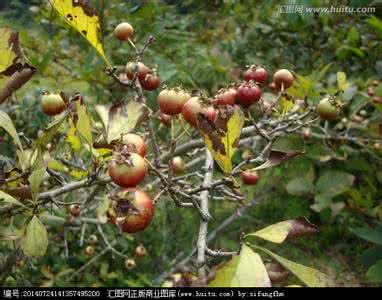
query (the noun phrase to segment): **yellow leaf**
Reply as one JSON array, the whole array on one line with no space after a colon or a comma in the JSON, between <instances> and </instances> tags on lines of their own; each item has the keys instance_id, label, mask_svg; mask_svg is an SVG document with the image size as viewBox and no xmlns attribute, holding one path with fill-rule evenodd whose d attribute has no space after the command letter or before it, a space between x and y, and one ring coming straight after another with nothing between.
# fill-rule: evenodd
<instances>
[{"instance_id":1,"label":"yellow leaf","mask_svg":"<svg viewBox=\"0 0 382 300\"><path fill-rule=\"evenodd\" d=\"M93 139L91 129L91 121L89 116L85 105L81 104L81 101L77 101L77 106L78 120L75 125L79 133L83 136L91 148L93 144Z\"/></svg>"},{"instance_id":2,"label":"yellow leaf","mask_svg":"<svg viewBox=\"0 0 382 300\"><path fill-rule=\"evenodd\" d=\"M72 170L70 173L71 176L78 180L84 178L88 175L88 172L87 171L79 170Z\"/></svg>"},{"instance_id":3,"label":"yellow leaf","mask_svg":"<svg viewBox=\"0 0 382 300\"><path fill-rule=\"evenodd\" d=\"M81 0L49 0L51 4L54 8L65 21L74 28L96 49L99 54L110 68L110 64L105 55L102 43L101 43L99 38L100 32L100 25L99 18L97 14L96 10L89 5L89 1Z\"/></svg>"},{"instance_id":4,"label":"yellow leaf","mask_svg":"<svg viewBox=\"0 0 382 300\"><path fill-rule=\"evenodd\" d=\"M67 172L68 170L68 168L59 161L54 159L49 159L48 164L48 168L59 172Z\"/></svg>"},{"instance_id":5,"label":"yellow leaf","mask_svg":"<svg viewBox=\"0 0 382 300\"><path fill-rule=\"evenodd\" d=\"M70 127L68 133L67 132L66 142L70 144L74 152L78 152L81 148L81 143L79 138L76 133L76 128L74 125L72 120L70 118L69 121Z\"/></svg>"},{"instance_id":6,"label":"yellow leaf","mask_svg":"<svg viewBox=\"0 0 382 300\"><path fill-rule=\"evenodd\" d=\"M305 218L295 218L297 219L288 220L280 222L273 224L253 233L248 234L245 236L255 236L274 243L281 243L286 240L301 237L307 235L313 234L318 232L317 227L312 224Z\"/></svg>"},{"instance_id":7,"label":"yellow leaf","mask_svg":"<svg viewBox=\"0 0 382 300\"><path fill-rule=\"evenodd\" d=\"M119 139L122 135L130 132L146 118L147 114L147 108L141 103L130 99L127 103L123 102L112 105L97 105L95 109L100 117L105 129L107 138L107 142L110 143L115 140Z\"/></svg>"},{"instance_id":8,"label":"yellow leaf","mask_svg":"<svg viewBox=\"0 0 382 300\"><path fill-rule=\"evenodd\" d=\"M243 113L239 107L227 106L219 109L216 121L213 123L207 119L203 114L199 114L199 128L205 143L212 155L214 159L222 170L226 173L230 173L232 170L232 158L237 148L242 127L244 123L244 118Z\"/></svg>"},{"instance_id":9,"label":"yellow leaf","mask_svg":"<svg viewBox=\"0 0 382 300\"><path fill-rule=\"evenodd\" d=\"M19 46L18 33L13 31L9 28L0 28L0 73L5 72L6 70L17 62L17 60L21 58L21 55Z\"/></svg>"},{"instance_id":10,"label":"yellow leaf","mask_svg":"<svg viewBox=\"0 0 382 300\"><path fill-rule=\"evenodd\" d=\"M21 202L10 195L0 190L0 202L3 202L12 204L21 206L25 208L26 208L24 204L21 203Z\"/></svg>"},{"instance_id":11,"label":"yellow leaf","mask_svg":"<svg viewBox=\"0 0 382 300\"><path fill-rule=\"evenodd\" d=\"M235 255L231 260L221 266L216 272L216 277L209 283L209 287L271 287L271 283L267 272L261 257L249 247L245 245L243 245L239 255Z\"/></svg>"},{"instance_id":12,"label":"yellow leaf","mask_svg":"<svg viewBox=\"0 0 382 300\"><path fill-rule=\"evenodd\" d=\"M288 113L293 107L294 106L294 102L291 100L289 100L284 97L282 97L280 101L281 108L282 112L282 115L284 115Z\"/></svg>"},{"instance_id":13,"label":"yellow leaf","mask_svg":"<svg viewBox=\"0 0 382 300\"><path fill-rule=\"evenodd\" d=\"M348 88L349 84L347 83L346 74L343 72L337 72L337 82L339 90L344 91Z\"/></svg>"}]
</instances>

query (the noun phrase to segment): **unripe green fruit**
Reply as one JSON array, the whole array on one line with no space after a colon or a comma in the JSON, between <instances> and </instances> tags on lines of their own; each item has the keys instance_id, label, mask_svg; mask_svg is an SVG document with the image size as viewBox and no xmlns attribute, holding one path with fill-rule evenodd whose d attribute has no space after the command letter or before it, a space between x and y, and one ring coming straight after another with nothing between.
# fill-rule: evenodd
<instances>
[{"instance_id":1,"label":"unripe green fruit","mask_svg":"<svg viewBox=\"0 0 382 300\"><path fill-rule=\"evenodd\" d=\"M339 108L335 105L331 99L327 97L327 98L322 99L317 106L317 112L322 120L334 120L338 117L340 112Z\"/></svg>"}]
</instances>

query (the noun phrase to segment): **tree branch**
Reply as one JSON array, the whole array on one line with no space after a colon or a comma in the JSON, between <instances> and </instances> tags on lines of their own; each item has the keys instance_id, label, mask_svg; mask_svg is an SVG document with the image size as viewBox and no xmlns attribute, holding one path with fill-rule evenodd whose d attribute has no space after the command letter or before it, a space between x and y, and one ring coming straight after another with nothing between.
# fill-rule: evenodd
<instances>
[{"instance_id":1,"label":"tree branch","mask_svg":"<svg viewBox=\"0 0 382 300\"><path fill-rule=\"evenodd\" d=\"M206 269L205 267L206 257L207 241L206 241L208 229L208 220L201 219L200 221L198 241L197 244L197 266L199 269L199 276L203 281L206 277ZM205 165L206 171L203 183L203 187L209 187L211 183L213 175L214 160L211 154L206 147L206 158ZM209 215L208 201L209 195L209 190L205 188L200 194L200 208L204 214Z\"/></svg>"}]
</instances>

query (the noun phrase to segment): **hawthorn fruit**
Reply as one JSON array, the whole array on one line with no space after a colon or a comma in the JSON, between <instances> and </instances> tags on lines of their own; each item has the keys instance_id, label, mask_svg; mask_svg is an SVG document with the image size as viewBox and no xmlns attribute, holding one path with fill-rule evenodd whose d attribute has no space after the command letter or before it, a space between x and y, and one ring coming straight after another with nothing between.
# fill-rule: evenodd
<instances>
[{"instance_id":1,"label":"hawthorn fruit","mask_svg":"<svg viewBox=\"0 0 382 300\"><path fill-rule=\"evenodd\" d=\"M241 179L243 183L243 184L250 185L254 185L258 182L259 178L257 172L253 171L245 171L241 173Z\"/></svg>"},{"instance_id":2,"label":"hawthorn fruit","mask_svg":"<svg viewBox=\"0 0 382 300\"><path fill-rule=\"evenodd\" d=\"M160 79L158 75L149 73L145 76L144 80L140 80L140 81L142 88L148 91L152 91L156 89L160 86Z\"/></svg>"},{"instance_id":3,"label":"hawthorn fruit","mask_svg":"<svg viewBox=\"0 0 382 300\"><path fill-rule=\"evenodd\" d=\"M111 196L112 202L111 206L108 211L108 215L111 220L111 223L115 222L122 231L128 233L133 233L144 230L150 223L153 217L155 208L153 201L150 198L145 192L139 189L124 189L115 195Z\"/></svg>"},{"instance_id":4,"label":"hawthorn fruit","mask_svg":"<svg viewBox=\"0 0 382 300\"><path fill-rule=\"evenodd\" d=\"M147 172L147 164L145 160L139 154L132 152L131 153L126 150L126 152L118 152L113 154L113 158L109 164L108 171L111 178L114 183L122 187L133 187L137 186L141 182L142 182Z\"/></svg>"},{"instance_id":5,"label":"hawthorn fruit","mask_svg":"<svg viewBox=\"0 0 382 300\"><path fill-rule=\"evenodd\" d=\"M126 22L123 22L116 26L116 27L114 31L115 36L118 40L122 41L126 41L132 37L134 33L134 29L130 24Z\"/></svg>"},{"instance_id":6,"label":"hawthorn fruit","mask_svg":"<svg viewBox=\"0 0 382 300\"><path fill-rule=\"evenodd\" d=\"M163 89L159 94L157 99L160 111L164 114L171 115L175 115L181 113L184 105L191 97L186 91L179 89Z\"/></svg>"},{"instance_id":7,"label":"hawthorn fruit","mask_svg":"<svg viewBox=\"0 0 382 300\"><path fill-rule=\"evenodd\" d=\"M135 250L135 256L140 257L146 256L147 255L147 251L145 247L142 245L138 245Z\"/></svg>"},{"instance_id":8,"label":"hawthorn fruit","mask_svg":"<svg viewBox=\"0 0 382 300\"><path fill-rule=\"evenodd\" d=\"M134 259L126 259L125 261L125 265L126 269L130 271L131 270L132 270L136 267L136 263Z\"/></svg>"},{"instance_id":9,"label":"hawthorn fruit","mask_svg":"<svg viewBox=\"0 0 382 300\"><path fill-rule=\"evenodd\" d=\"M122 143L127 146L128 151L130 152L134 152L138 154L143 157L145 157L147 150L147 146L143 138L136 134L130 133L128 133L122 137Z\"/></svg>"},{"instance_id":10,"label":"hawthorn fruit","mask_svg":"<svg viewBox=\"0 0 382 300\"><path fill-rule=\"evenodd\" d=\"M253 104L259 101L261 97L262 93L262 90L256 84L250 83L243 83L238 87L237 92L237 103L242 105L244 107L248 107Z\"/></svg>"},{"instance_id":11,"label":"hawthorn fruit","mask_svg":"<svg viewBox=\"0 0 382 300\"><path fill-rule=\"evenodd\" d=\"M233 88L228 88L230 89L225 89L219 92L216 96L213 102L216 105L234 105L236 101L237 95L237 90Z\"/></svg>"},{"instance_id":12,"label":"hawthorn fruit","mask_svg":"<svg viewBox=\"0 0 382 300\"><path fill-rule=\"evenodd\" d=\"M175 158L174 156L170 162L170 164L171 170L172 170L174 174L179 175L184 173L185 169L185 164L183 160L180 156L176 156Z\"/></svg>"},{"instance_id":13,"label":"hawthorn fruit","mask_svg":"<svg viewBox=\"0 0 382 300\"><path fill-rule=\"evenodd\" d=\"M133 62L129 62L126 64L125 71L126 75L129 80L132 80L134 77L135 72L137 72L137 76L140 82L144 81L146 77L147 74L152 73L151 69L149 68L141 62L136 62L138 63Z\"/></svg>"},{"instance_id":14,"label":"hawthorn fruit","mask_svg":"<svg viewBox=\"0 0 382 300\"><path fill-rule=\"evenodd\" d=\"M339 116L340 110L338 107L331 98L327 97L323 99L322 99L317 106L317 112L322 120L334 120Z\"/></svg>"},{"instance_id":15,"label":"hawthorn fruit","mask_svg":"<svg viewBox=\"0 0 382 300\"><path fill-rule=\"evenodd\" d=\"M66 106L66 105L63 99L60 94L53 94L46 93L42 95L41 100L41 105L42 111L46 114L50 116L54 116L59 114L65 110Z\"/></svg>"},{"instance_id":16,"label":"hawthorn fruit","mask_svg":"<svg viewBox=\"0 0 382 300\"><path fill-rule=\"evenodd\" d=\"M286 89L293 85L294 78L293 74L288 70L286 69L281 69L277 71L276 71L273 76L273 82L274 82L277 89L280 90L282 86L285 90Z\"/></svg>"},{"instance_id":17,"label":"hawthorn fruit","mask_svg":"<svg viewBox=\"0 0 382 300\"><path fill-rule=\"evenodd\" d=\"M268 72L262 67L258 67L254 65L249 68L249 69L245 71L244 76L244 80L247 81L253 81L261 84L265 84L268 78Z\"/></svg>"}]
</instances>

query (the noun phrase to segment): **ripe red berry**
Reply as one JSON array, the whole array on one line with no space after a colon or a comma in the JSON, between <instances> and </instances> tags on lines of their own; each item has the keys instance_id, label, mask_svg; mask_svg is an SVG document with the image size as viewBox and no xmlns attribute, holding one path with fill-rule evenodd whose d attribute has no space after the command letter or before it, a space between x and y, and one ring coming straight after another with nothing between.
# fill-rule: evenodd
<instances>
[{"instance_id":1,"label":"ripe red berry","mask_svg":"<svg viewBox=\"0 0 382 300\"><path fill-rule=\"evenodd\" d=\"M114 216L116 223L123 232L129 233L133 233L144 230L150 223L153 217L155 208L153 201L149 197L146 193L141 190L137 189L125 189L115 195L113 199L117 196L116 200L112 200L112 204L111 213Z\"/></svg>"},{"instance_id":2,"label":"ripe red berry","mask_svg":"<svg viewBox=\"0 0 382 300\"><path fill-rule=\"evenodd\" d=\"M276 88L280 90L282 86L285 89L290 88L288 87L292 86L294 79L293 75L289 70L285 69L281 69L277 71L276 71L273 76L273 81L275 84Z\"/></svg>"},{"instance_id":3,"label":"ripe red berry","mask_svg":"<svg viewBox=\"0 0 382 300\"><path fill-rule=\"evenodd\" d=\"M217 113L214 107L213 106L209 106L203 109L203 114L212 122L214 122L216 118Z\"/></svg>"},{"instance_id":4,"label":"ripe red berry","mask_svg":"<svg viewBox=\"0 0 382 300\"><path fill-rule=\"evenodd\" d=\"M185 164L183 160L180 156L177 156L173 158L172 159L170 162L170 166L174 174L179 175L183 173L184 173L185 169Z\"/></svg>"},{"instance_id":5,"label":"ripe red berry","mask_svg":"<svg viewBox=\"0 0 382 300\"><path fill-rule=\"evenodd\" d=\"M127 22L123 22L116 26L114 33L117 39L121 41L126 41L133 36L134 32L134 28L128 23Z\"/></svg>"},{"instance_id":6,"label":"ripe red berry","mask_svg":"<svg viewBox=\"0 0 382 300\"><path fill-rule=\"evenodd\" d=\"M125 72L128 79L131 80L134 78L134 75L136 71L138 74L138 78L140 81L141 82L145 80L146 75L152 72L148 67L141 62L136 63L134 62L128 62L125 68Z\"/></svg>"},{"instance_id":7,"label":"ripe red berry","mask_svg":"<svg viewBox=\"0 0 382 300\"><path fill-rule=\"evenodd\" d=\"M253 171L245 171L241 173L241 179L244 184L249 185L254 185L258 182L259 178L257 172Z\"/></svg>"},{"instance_id":8,"label":"ripe red berry","mask_svg":"<svg viewBox=\"0 0 382 300\"><path fill-rule=\"evenodd\" d=\"M145 160L139 154L135 153L118 153L113 155L113 158L109 164L108 171L111 178L113 182L122 187L133 187L137 186L141 182L142 182L147 172L147 165Z\"/></svg>"},{"instance_id":9,"label":"ripe red berry","mask_svg":"<svg viewBox=\"0 0 382 300\"><path fill-rule=\"evenodd\" d=\"M143 139L143 138L136 134L131 133L124 135L122 138L122 143L127 146L129 152L134 152L138 154L143 157L145 157L147 149L146 143Z\"/></svg>"},{"instance_id":10,"label":"ripe red berry","mask_svg":"<svg viewBox=\"0 0 382 300\"><path fill-rule=\"evenodd\" d=\"M169 115L173 115L181 113L182 111L183 106L191 97L187 92L182 90L176 89L164 89L159 93L158 98L157 97L159 107L162 113Z\"/></svg>"},{"instance_id":11,"label":"ripe red berry","mask_svg":"<svg viewBox=\"0 0 382 300\"><path fill-rule=\"evenodd\" d=\"M254 103L258 102L260 99L262 94L262 90L255 84L245 83L243 83L238 87L237 92L237 101L235 101L245 107L248 107Z\"/></svg>"},{"instance_id":12,"label":"ripe red berry","mask_svg":"<svg viewBox=\"0 0 382 300\"><path fill-rule=\"evenodd\" d=\"M335 120L339 115L340 111L338 107L333 102L329 97L325 97L327 98L322 99L317 106L317 112L322 120Z\"/></svg>"},{"instance_id":13,"label":"ripe red berry","mask_svg":"<svg viewBox=\"0 0 382 300\"><path fill-rule=\"evenodd\" d=\"M373 87L368 87L367 92L368 96L373 97L375 95L375 91L374 91Z\"/></svg>"},{"instance_id":14,"label":"ripe red berry","mask_svg":"<svg viewBox=\"0 0 382 300\"><path fill-rule=\"evenodd\" d=\"M142 245L138 245L135 250L135 256L140 257L146 256L147 255L147 251L145 247Z\"/></svg>"},{"instance_id":15,"label":"ripe red berry","mask_svg":"<svg viewBox=\"0 0 382 300\"><path fill-rule=\"evenodd\" d=\"M78 217L80 214L81 210L79 205L77 204L72 204L69 209L70 213L73 217Z\"/></svg>"},{"instance_id":16,"label":"ripe red berry","mask_svg":"<svg viewBox=\"0 0 382 300\"><path fill-rule=\"evenodd\" d=\"M309 140L311 136L311 129L309 128L304 128L303 131L303 136L304 140Z\"/></svg>"},{"instance_id":17,"label":"ripe red berry","mask_svg":"<svg viewBox=\"0 0 382 300\"><path fill-rule=\"evenodd\" d=\"M161 113L160 115L160 119L163 125L166 125L164 126L169 127L171 124L171 116L167 114Z\"/></svg>"},{"instance_id":18,"label":"ripe red berry","mask_svg":"<svg viewBox=\"0 0 382 300\"><path fill-rule=\"evenodd\" d=\"M197 125L198 119L198 113L202 113L203 109L202 105L200 101L199 97L192 97L185 103L182 109L182 113L183 117L191 126L196 127Z\"/></svg>"},{"instance_id":19,"label":"ripe red berry","mask_svg":"<svg viewBox=\"0 0 382 300\"><path fill-rule=\"evenodd\" d=\"M237 97L237 90L233 88L230 88L219 92L219 94L217 94L214 100L214 104L217 105L234 105Z\"/></svg>"},{"instance_id":20,"label":"ripe red berry","mask_svg":"<svg viewBox=\"0 0 382 300\"><path fill-rule=\"evenodd\" d=\"M66 107L66 105L63 99L60 94L52 94L46 93L42 95L41 100L41 105L42 111L46 114L50 116L54 116L64 111Z\"/></svg>"},{"instance_id":21,"label":"ripe red berry","mask_svg":"<svg viewBox=\"0 0 382 300\"><path fill-rule=\"evenodd\" d=\"M146 90L150 91L154 90L158 88L160 84L160 79L158 75L154 74L147 74L144 79L140 81L142 88Z\"/></svg>"},{"instance_id":22,"label":"ripe red berry","mask_svg":"<svg viewBox=\"0 0 382 300\"><path fill-rule=\"evenodd\" d=\"M248 70L245 71L244 76L244 80L247 81L252 81L257 82L263 84L267 81L268 76L268 72L262 67L251 66Z\"/></svg>"}]
</instances>

